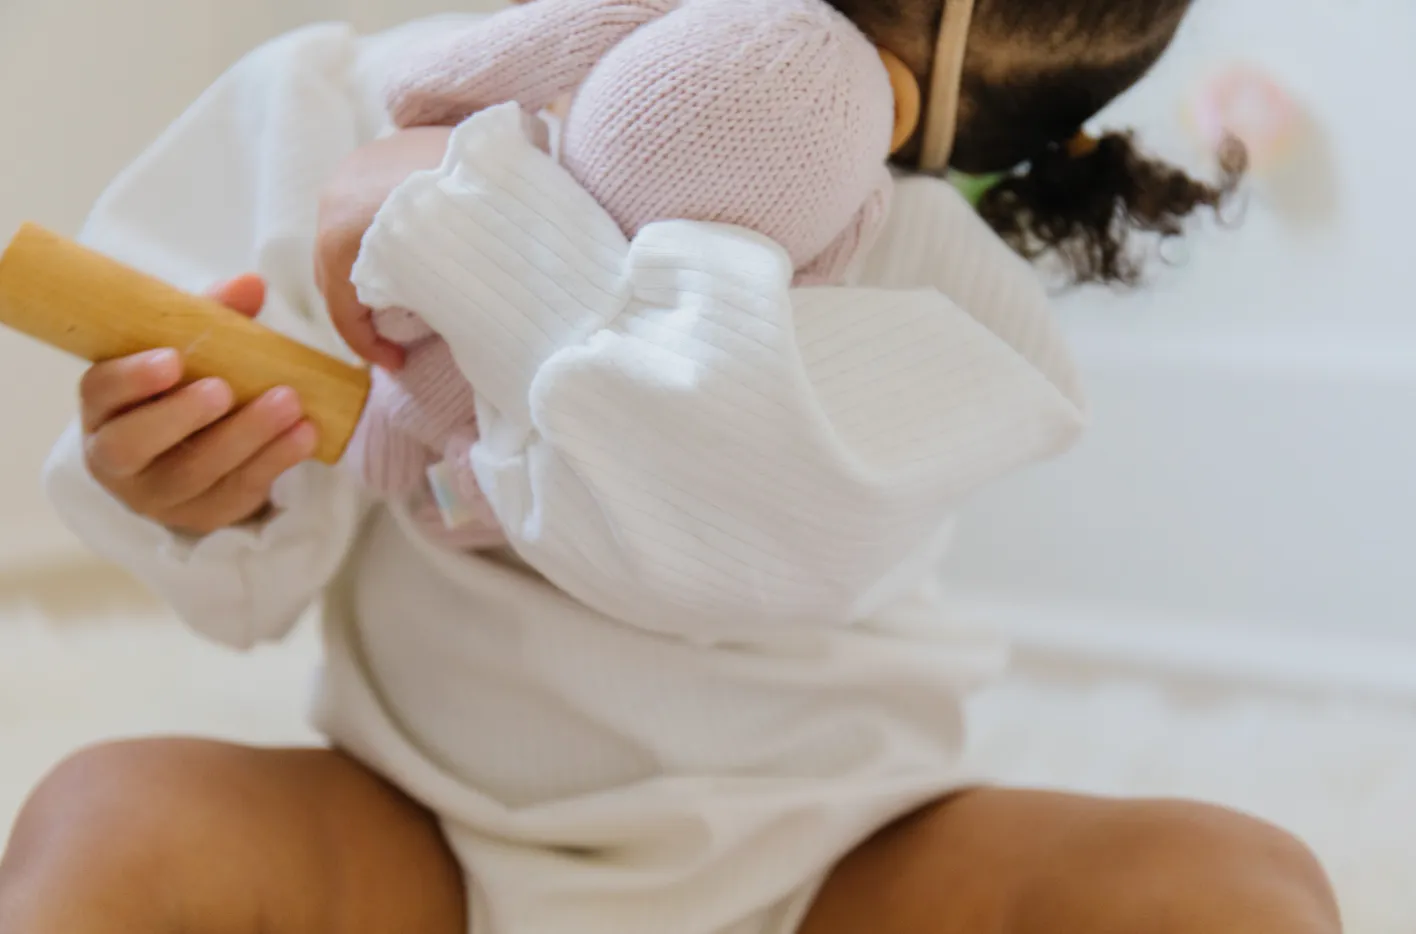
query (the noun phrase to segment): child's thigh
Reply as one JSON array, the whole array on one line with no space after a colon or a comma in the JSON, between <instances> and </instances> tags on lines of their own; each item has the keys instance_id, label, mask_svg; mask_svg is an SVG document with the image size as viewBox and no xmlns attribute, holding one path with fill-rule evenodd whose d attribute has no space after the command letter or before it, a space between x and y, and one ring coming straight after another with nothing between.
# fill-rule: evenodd
<instances>
[{"instance_id":1,"label":"child's thigh","mask_svg":"<svg viewBox=\"0 0 1416 934\"><path fill-rule=\"evenodd\" d=\"M0 867L0 934L98 934L188 932L195 934L317 934L336 931L351 934L466 934L462 876L431 815L353 760L329 750L268 750L199 741L153 740L96 747L70 758L43 782L20 813Z\"/></svg>"},{"instance_id":2,"label":"child's thigh","mask_svg":"<svg viewBox=\"0 0 1416 934\"><path fill-rule=\"evenodd\" d=\"M1137 934L1339 934L1340 925L1332 891L1319 863L1301 842L1280 829L1230 810L1182 801L1109 799L1022 790L980 789L944 801L894 825L846 858L822 890L800 934L979 934Z\"/></svg>"}]
</instances>

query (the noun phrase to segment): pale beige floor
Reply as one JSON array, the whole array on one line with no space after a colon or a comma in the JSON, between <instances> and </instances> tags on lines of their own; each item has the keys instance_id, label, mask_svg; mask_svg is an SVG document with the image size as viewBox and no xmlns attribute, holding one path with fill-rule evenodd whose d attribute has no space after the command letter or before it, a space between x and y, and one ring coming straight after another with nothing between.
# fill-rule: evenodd
<instances>
[{"instance_id":1,"label":"pale beige floor","mask_svg":"<svg viewBox=\"0 0 1416 934\"><path fill-rule=\"evenodd\" d=\"M1045 677L1036 671L1019 675L980 696L972 710L977 763L1008 781L1111 793L1195 795L1244 808L1294 828L1318 850L1336 880L1352 934L1416 934L1416 709L1246 693L1223 695L1170 691L1152 683L1108 677ZM181 630L136 588L106 570L88 568L58 571L41 580L0 580L0 829L6 826L29 788L53 762L75 747L109 737L167 733L193 733L251 742L299 742L313 739L302 718L309 676L317 658L317 641L308 626L286 645L243 656L218 650Z\"/></svg>"}]
</instances>

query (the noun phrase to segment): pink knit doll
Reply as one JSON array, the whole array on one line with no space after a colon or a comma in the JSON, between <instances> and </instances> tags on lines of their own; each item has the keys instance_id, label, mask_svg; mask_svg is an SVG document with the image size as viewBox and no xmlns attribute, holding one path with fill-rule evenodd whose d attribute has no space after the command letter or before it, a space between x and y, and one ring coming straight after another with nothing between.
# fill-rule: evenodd
<instances>
[{"instance_id":1,"label":"pink knit doll","mask_svg":"<svg viewBox=\"0 0 1416 934\"><path fill-rule=\"evenodd\" d=\"M455 124L483 108L514 101L532 115L575 91L561 131L560 161L631 238L646 225L663 220L693 220L740 225L776 241L795 263L795 285L837 284L872 241L888 208L891 180L886 164L891 149L895 98L879 52L849 21L819 0L535 0L441 36L427 48L415 49L390 91L391 114L399 127ZM502 540L494 515L481 498L466 455L478 437L473 394L441 339L410 311L382 311L374 316L377 331L408 349L405 368L397 374L376 371L371 401L345 461L373 491L390 495L418 490L435 464L442 511L426 501L419 521L432 535L455 547L478 549Z\"/></svg>"}]
</instances>

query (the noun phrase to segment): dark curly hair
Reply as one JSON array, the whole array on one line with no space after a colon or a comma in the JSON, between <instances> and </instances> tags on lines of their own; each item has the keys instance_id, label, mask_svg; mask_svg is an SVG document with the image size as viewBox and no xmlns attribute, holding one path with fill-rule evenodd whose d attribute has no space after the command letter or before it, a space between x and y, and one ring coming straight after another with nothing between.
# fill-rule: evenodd
<instances>
[{"instance_id":1,"label":"dark curly hair","mask_svg":"<svg viewBox=\"0 0 1416 934\"><path fill-rule=\"evenodd\" d=\"M1215 185L1196 181L1180 170L1138 152L1130 133L1110 133L1091 143L1087 153L1070 152L1065 144L1052 146L1029 162L1026 169L1005 178L987 190L977 205L981 215L1014 249L1030 260L1051 252L1060 256L1077 281L1136 283L1141 272L1129 247L1129 234L1135 230L1172 238L1183 233L1183 220L1202 207L1217 211L1236 188L1246 165L1245 149L1233 140L1220 153L1221 180Z\"/></svg>"},{"instance_id":2,"label":"dark curly hair","mask_svg":"<svg viewBox=\"0 0 1416 934\"><path fill-rule=\"evenodd\" d=\"M1062 259L1076 282L1134 283L1140 270L1129 244L1133 231L1171 237L1182 233L1185 220L1201 208L1218 212L1237 188L1247 163L1242 145L1231 141L1220 154L1220 176L1214 184L1200 181L1139 151L1130 132L1110 132L1095 141L1079 135L1087 121L1151 70L1173 39L1193 0L976 0L962 79L958 128L950 167L969 174L1004 174L979 200L979 213L1013 248L1030 259L1053 253ZM946 0L829 0L875 42L899 56L927 88L935 38ZM909 168L918 153L912 144L899 153L900 166Z\"/></svg>"}]
</instances>

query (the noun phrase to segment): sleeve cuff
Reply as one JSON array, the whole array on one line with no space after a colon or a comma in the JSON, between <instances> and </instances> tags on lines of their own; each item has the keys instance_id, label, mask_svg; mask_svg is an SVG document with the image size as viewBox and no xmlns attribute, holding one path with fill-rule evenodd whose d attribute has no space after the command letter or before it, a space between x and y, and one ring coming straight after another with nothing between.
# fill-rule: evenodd
<instances>
[{"instance_id":1,"label":"sleeve cuff","mask_svg":"<svg viewBox=\"0 0 1416 934\"><path fill-rule=\"evenodd\" d=\"M367 233L352 276L362 303L374 308L413 308L450 343L459 368L469 376L481 400L525 424L529 385L542 364L561 348L580 343L624 311L630 295L624 268L629 246L615 222L573 178L527 139L520 107L509 103L474 114L455 131L442 167L410 177L390 196Z\"/></svg>"},{"instance_id":2,"label":"sleeve cuff","mask_svg":"<svg viewBox=\"0 0 1416 934\"><path fill-rule=\"evenodd\" d=\"M356 529L359 516L356 493L321 464L297 466L277 480L272 492L273 510L267 518L199 537L180 534L134 513L99 486L83 465L81 436L77 425L70 425L45 464L45 491L62 521L100 556L122 567L164 599L190 627L217 642L240 650L280 638L291 628L336 568Z\"/></svg>"}]
</instances>

